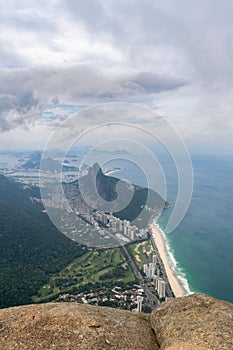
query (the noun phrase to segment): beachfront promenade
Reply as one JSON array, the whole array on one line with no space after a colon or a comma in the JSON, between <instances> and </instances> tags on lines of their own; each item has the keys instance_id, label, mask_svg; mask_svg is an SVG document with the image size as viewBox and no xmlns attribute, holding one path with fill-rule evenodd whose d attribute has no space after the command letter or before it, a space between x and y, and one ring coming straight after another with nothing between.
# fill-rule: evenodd
<instances>
[{"instance_id":1,"label":"beachfront promenade","mask_svg":"<svg viewBox=\"0 0 233 350\"><path fill-rule=\"evenodd\" d=\"M157 253L158 258L160 261L160 265L163 271L164 275L163 279L165 279L166 277L168 296L170 296L181 297L185 295L185 290L176 276L174 271L172 269L169 262L168 253L166 246L165 240L162 233L158 227L156 225L152 224L151 226L150 224L150 235L152 244L154 249Z\"/></svg>"},{"instance_id":2,"label":"beachfront promenade","mask_svg":"<svg viewBox=\"0 0 233 350\"><path fill-rule=\"evenodd\" d=\"M157 262L162 279L166 282L166 297L172 298L184 295L184 290L180 285L178 281L170 267L167 256L164 254L166 253L165 248L165 243L160 236L162 236L162 234L157 227L153 225L154 226L150 227L149 234L151 244L157 258ZM137 267L134 261L125 246L121 246L121 249L135 276L139 281L145 293L146 299L146 304L149 305L152 310L156 308L160 303L159 299L152 293L140 272ZM173 284L173 289L170 283L170 280ZM166 269L165 265L167 267L167 271Z\"/></svg>"},{"instance_id":3,"label":"beachfront promenade","mask_svg":"<svg viewBox=\"0 0 233 350\"><path fill-rule=\"evenodd\" d=\"M151 243L153 249L157 258L157 265L159 272L159 276L166 284L165 290L166 298L181 297L185 295L185 290L176 276L169 263L168 254L164 238L161 231L157 226L152 224L149 230L149 236ZM145 293L147 306L148 304L152 310L156 308L160 303L160 300L152 293L150 289L147 285L146 281L138 269L133 259L125 246L122 246L121 249L135 276L139 281Z\"/></svg>"},{"instance_id":4,"label":"beachfront promenade","mask_svg":"<svg viewBox=\"0 0 233 350\"><path fill-rule=\"evenodd\" d=\"M166 283L166 293L167 297L174 298L172 297L176 297L175 296L169 282L166 272L163 262L161 258L155 242L155 240L152 233L150 231L150 240L153 248L156 254L158 261L160 270L163 276L163 279Z\"/></svg>"}]
</instances>

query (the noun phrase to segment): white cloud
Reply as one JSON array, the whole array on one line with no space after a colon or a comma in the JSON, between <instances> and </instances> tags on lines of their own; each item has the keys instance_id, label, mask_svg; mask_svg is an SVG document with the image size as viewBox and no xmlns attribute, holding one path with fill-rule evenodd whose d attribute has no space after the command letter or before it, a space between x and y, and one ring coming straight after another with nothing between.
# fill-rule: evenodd
<instances>
[{"instance_id":1,"label":"white cloud","mask_svg":"<svg viewBox=\"0 0 233 350\"><path fill-rule=\"evenodd\" d=\"M108 74L99 70L92 65L83 64L74 66L55 68L43 68L20 69L15 70L9 69L0 71L0 126L2 130L7 130L20 124L27 123L36 118L46 105L55 98L58 100L79 103L98 103L116 100L130 100L143 98L152 94L171 90L175 90L187 84L186 80L173 76L164 76L147 72L138 72L134 73L117 75Z\"/></svg>"},{"instance_id":2,"label":"white cloud","mask_svg":"<svg viewBox=\"0 0 233 350\"><path fill-rule=\"evenodd\" d=\"M7 2L0 0L1 17L0 22L0 100L1 129L7 129L32 120L55 95L62 101L73 101L77 103L92 103L119 100L143 103L148 106L155 106L159 112L168 116L181 132L187 135L195 134L196 139L203 139L203 130L214 139L217 135L230 134L232 130L232 123L233 55L232 39L233 35L233 3L229 0L216 0L196 1L172 0L164 2L152 0L141 1L133 0L91 0L87 2L79 0L54 0L47 2L40 0L34 2L27 0L20 1L12 0ZM26 96L32 96L26 107Z\"/></svg>"}]
</instances>

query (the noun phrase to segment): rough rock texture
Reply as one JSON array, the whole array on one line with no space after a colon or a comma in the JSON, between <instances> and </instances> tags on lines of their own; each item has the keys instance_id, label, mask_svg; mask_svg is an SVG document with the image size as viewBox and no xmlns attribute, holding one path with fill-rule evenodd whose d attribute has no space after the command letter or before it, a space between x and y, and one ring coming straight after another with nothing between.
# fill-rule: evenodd
<instances>
[{"instance_id":1,"label":"rough rock texture","mask_svg":"<svg viewBox=\"0 0 233 350\"><path fill-rule=\"evenodd\" d=\"M128 350L139 350L144 349L153 350L157 350L158 348L154 334L147 316L142 314L137 315L131 312L103 307L98 307L73 303L50 303L46 304L23 306L0 310L0 350L6 350L17 349L37 350L41 349L46 350L75 350L101 350L105 349Z\"/></svg>"},{"instance_id":2,"label":"rough rock texture","mask_svg":"<svg viewBox=\"0 0 233 350\"><path fill-rule=\"evenodd\" d=\"M162 304L151 314L151 324L154 330L161 350L165 349L168 350L233 350L233 304L226 302L217 300L208 296L201 294L195 294L188 297L178 298Z\"/></svg>"},{"instance_id":3,"label":"rough rock texture","mask_svg":"<svg viewBox=\"0 0 233 350\"><path fill-rule=\"evenodd\" d=\"M200 294L195 294L188 297L174 299L166 303L161 304L150 316L145 314L137 314L122 310L71 303L53 303L23 306L0 310L0 350L6 350L16 349L21 350L49 350L53 349L58 350L114 350L210 350L233 350L233 304L222 301Z\"/></svg>"}]
</instances>

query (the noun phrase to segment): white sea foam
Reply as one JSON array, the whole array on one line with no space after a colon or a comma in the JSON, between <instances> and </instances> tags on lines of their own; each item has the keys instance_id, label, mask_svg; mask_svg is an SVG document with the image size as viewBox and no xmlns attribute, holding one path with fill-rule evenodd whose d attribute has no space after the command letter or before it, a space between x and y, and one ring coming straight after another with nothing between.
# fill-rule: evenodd
<instances>
[{"instance_id":1,"label":"white sea foam","mask_svg":"<svg viewBox=\"0 0 233 350\"><path fill-rule=\"evenodd\" d=\"M103 174L107 176L108 176L116 173L124 171L126 169L120 168L116 168L118 169L109 170L108 172L108 170Z\"/></svg>"},{"instance_id":2,"label":"white sea foam","mask_svg":"<svg viewBox=\"0 0 233 350\"><path fill-rule=\"evenodd\" d=\"M179 280L185 290L187 296L188 295L193 294L193 293L190 288L186 275L184 271L179 265L176 259L175 259L173 251L167 238L165 233L162 228L161 228L157 222L154 222L154 225L157 226L160 231L161 232L166 246L168 261L171 268L174 272L176 276Z\"/></svg>"}]
</instances>

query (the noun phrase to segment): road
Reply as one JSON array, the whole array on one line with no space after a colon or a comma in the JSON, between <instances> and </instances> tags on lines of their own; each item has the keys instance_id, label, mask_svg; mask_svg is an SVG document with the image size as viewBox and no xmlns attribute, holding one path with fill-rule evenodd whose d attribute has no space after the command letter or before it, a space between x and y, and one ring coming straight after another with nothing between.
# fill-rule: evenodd
<instances>
[{"instance_id":1,"label":"road","mask_svg":"<svg viewBox=\"0 0 233 350\"><path fill-rule=\"evenodd\" d=\"M157 297L150 291L143 278L134 261L125 246L121 246L122 253L123 253L129 264L135 276L139 281L144 291L146 298L146 300L152 310L156 308L159 304L160 303Z\"/></svg>"}]
</instances>

